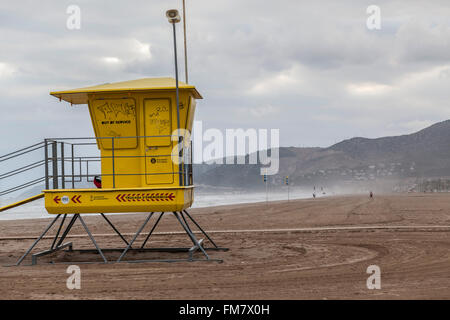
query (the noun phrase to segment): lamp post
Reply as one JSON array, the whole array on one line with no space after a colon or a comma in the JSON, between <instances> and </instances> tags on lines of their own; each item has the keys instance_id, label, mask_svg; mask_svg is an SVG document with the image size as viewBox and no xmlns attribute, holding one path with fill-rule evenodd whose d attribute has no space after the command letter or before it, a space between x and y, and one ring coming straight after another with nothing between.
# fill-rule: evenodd
<instances>
[{"instance_id":1,"label":"lamp post","mask_svg":"<svg viewBox=\"0 0 450 320\"><path fill-rule=\"evenodd\" d=\"M180 123L179 100L179 92L178 73L177 54L176 35L176 31L175 24L180 22L181 20L177 9L172 9L166 11L166 16L168 19L169 23L171 23L173 27L174 51L175 68L176 86L176 96L177 118L177 127L178 143L179 147L182 140L180 133ZM182 150L178 150L179 164L179 185L182 186L183 182L182 175L183 167L181 159L181 154Z\"/></svg>"},{"instance_id":2,"label":"lamp post","mask_svg":"<svg viewBox=\"0 0 450 320\"><path fill-rule=\"evenodd\" d=\"M184 41L184 51L185 69L185 81L187 85L189 83L188 78L188 74L187 55L187 48L186 29L186 11L185 0L183 0L183 23Z\"/></svg>"}]
</instances>

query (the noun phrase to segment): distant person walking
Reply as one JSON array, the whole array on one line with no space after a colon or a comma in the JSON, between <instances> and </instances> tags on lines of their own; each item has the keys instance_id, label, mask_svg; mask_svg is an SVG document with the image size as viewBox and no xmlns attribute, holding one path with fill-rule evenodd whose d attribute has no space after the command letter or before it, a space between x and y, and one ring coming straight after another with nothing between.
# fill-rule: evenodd
<instances>
[{"instance_id":1,"label":"distant person walking","mask_svg":"<svg viewBox=\"0 0 450 320\"><path fill-rule=\"evenodd\" d=\"M371 190L369 194L370 198L373 198L373 192Z\"/></svg>"}]
</instances>

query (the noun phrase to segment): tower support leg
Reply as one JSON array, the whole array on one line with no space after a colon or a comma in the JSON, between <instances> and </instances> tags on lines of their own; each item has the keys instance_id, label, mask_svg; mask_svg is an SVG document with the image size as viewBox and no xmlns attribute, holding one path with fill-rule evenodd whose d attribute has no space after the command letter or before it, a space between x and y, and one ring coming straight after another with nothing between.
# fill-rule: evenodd
<instances>
[{"instance_id":1,"label":"tower support leg","mask_svg":"<svg viewBox=\"0 0 450 320\"><path fill-rule=\"evenodd\" d=\"M164 214L164 212L161 212L161 213L158 218L154 225L153 226L151 230L147 236L145 240L141 246L141 249L144 248L145 245L149 239L156 227L160 221L161 219Z\"/></svg>"},{"instance_id":2,"label":"tower support leg","mask_svg":"<svg viewBox=\"0 0 450 320\"><path fill-rule=\"evenodd\" d=\"M150 219L153 215L155 213L151 212L146 219L142 225L137 232L132 240L122 253L118 259L117 262L120 262L125 255L131 247L139 235L145 227Z\"/></svg>"},{"instance_id":3,"label":"tower support leg","mask_svg":"<svg viewBox=\"0 0 450 320\"><path fill-rule=\"evenodd\" d=\"M37 244L45 235L53 225L58 219L60 216L61 215L57 215L53 220L47 227L44 231L35 241L32 245L21 258L17 261L16 266L20 265L21 263L25 258L32 250Z\"/></svg>"},{"instance_id":4,"label":"tower support leg","mask_svg":"<svg viewBox=\"0 0 450 320\"><path fill-rule=\"evenodd\" d=\"M130 244L128 242L123 236L117 229L103 213L101 213L101 215L107 222L112 228L119 236L127 246L128 245Z\"/></svg>"},{"instance_id":5,"label":"tower support leg","mask_svg":"<svg viewBox=\"0 0 450 320\"><path fill-rule=\"evenodd\" d=\"M53 242L51 246L52 251L55 247L56 242L59 236L59 234L64 224L66 217L66 215L64 215L60 225L53 241Z\"/></svg>"},{"instance_id":6,"label":"tower support leg","mask_svg":"<svg viewBox=\"0 0 450 320\"><path fill-rule=\"evenodd\" d=\"M209 260L209 256L208 255L202 246L196 238L194 234L190 231L190 228L185 225L181 220L177 212L173 212L174 215L178 221L190 238L194 245L195 246L199 248L202 251L206 258L207 259Z\"/></svg>"},{"instance_id":7,"label":"tower support leg","mask_svg":"<svg viewBox=\"0 0 450 320\"><path fill-rule=\"evenodd\" d=\"M210 237L201 227L192 217L186 210L183 210L182 213L186 214L189 219L195 224L200 231L211 243L214 247L215 248L207 248L211 250L212 249L223 251L227 251L230 249L226 248L218 247L216 244Z\"/></svg>"},{"instance_id":8,"label":"tower support leg","mask_svg":"<svg viewBox=\"0 0 450 320\"><path fill-rule=\"evenodd\" d=\"M62 235L56 246L57 247L59 247L63 242L73 226L75 222L78 218L79 215L78 214L74 214L72 218Z\"/></svg>"},{"instance_id":9,"label":"tower support leg","mask_svg":"<svg viewBox=\"0 0 450 320\"><path fill-rule=\"evenodd\" d=\"M85 230L89 236L94 245L104 261L106 263L108 262L99 246L97 244L94 237L92 235L84 221L82 217L80 216L79 215L79 219Z\"/></svg>"},{"instance_id":10,"label":"tower support leg","mask_svg":"<svg viewBox=\"0 0 450 320\"><path fill-rule=\"evenodd\" d=\"M125 249L121 248L111 248L101 249L81 215L74 213L66 227L64 224L68 214L59 214L54 218L44 231L34 242L21 258L17 261L16 266L20 265L23 261L43 238L57 221L61 215L63 215L62 220L58 227L55 235L49 249L32 255L32 265L37 264L37 258L43 256L48 255L66 248L68 252L91 253L98 253L101 257L104 263L109 263L104 254L106 252L119 252L121 253L116 262L121 262L125 256L129 251L144 253L145 252L162 252L171 253L184 252L188 254L188 258L139 260L127 260L126 262L132 263L145 262L168 262L191 261L208 261L223 262L219 259L211 259L207 252L209 250L220 250L227 251L227 248L220 248L200 226L187 211L183 210L178 212L172 212L176 219L193 243L192 247L156 247L145 248L145 246L153 234L156 228L159 224L165 212L161 212L158 218L153 225L146 237L140 248L131 248L141 234L155 213L151 211L129 243L107 217L103 213L99 213L107 222L126 245ZM72 243L63 243L66 238L73 227L78 218L81 224L95 247L95 249L81 249L73 250ZM203 239L198 240L195 234L200 232L193 230L189 224L189 219L211 243L215 247L205 248L204 246ZM202 258L194 258L194 255L197 251L201 251L204 257ZM94 263L86 261L76 263Z\"/></svg>"}]
</instances>

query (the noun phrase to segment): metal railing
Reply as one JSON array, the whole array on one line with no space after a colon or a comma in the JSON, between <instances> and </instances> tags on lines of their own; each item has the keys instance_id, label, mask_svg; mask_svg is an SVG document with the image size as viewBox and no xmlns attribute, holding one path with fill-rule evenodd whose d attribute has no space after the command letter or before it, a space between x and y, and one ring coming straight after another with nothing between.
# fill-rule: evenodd
<instances>
[{"instance_id":1,"label":"metal railing","mask_svg":"<svg viewBox=\"0 0 450 320\"><path fill-rule=\"evenodd\" d=\"M90 183L97 177L111 177L114 189L117 181L122 176L180 175L180 186L188 186L193 184L192 159L192 142L186 147L180 148L178 170L165 172L145 172L145 168L139 172L122 172L117 169L117 164L121 159L130 158L152 158L165 157L173 160L174 154L161 154L155 155L151 154L127 155L122 154L124 148L118 147L118 139L136 139L136 147L139 147L139 143L143 143L146 149L158 148L158 146L148 146L145 139L152 138L167 138L173 136L167 135L158 136L105 137L51 138L45 139L41 142L19 150L0 156L0 183L7 186L5 189L0 190L0 197L37 185L42 184L45 189L73 189L83 182ZM111 142L111 148L107 148L109 155L101 155L98 146L105 139ZM112 172L101 172L101 162L110 160ZM34 155L28 159L23 159L28 155ZM82 150L90 146L91 150ZM36 157L38 151L41 156ZM91 148L95 145L95 151ZM44 155L42 160L42 150Z\"/></svg>"},{"instance_id":2,"label":"metal railing","mask_svg":"<svg viewBox=\"0 0 450 320\"><path fill-rule=\"evenodd\" d=\"M40 169L44 166L45 161L41 159L36 161L36 155L41 153L45 146L44 141L36 144L26 147L4 155L0 157L0 183L5 184L6 188L0 190L0 197L37 185L45 181L45 176L42 176L42 173L32 176L37 170L41 171ZM32 178L20 179L26 174L33 177Z\"/></svg>"}]
</instances>

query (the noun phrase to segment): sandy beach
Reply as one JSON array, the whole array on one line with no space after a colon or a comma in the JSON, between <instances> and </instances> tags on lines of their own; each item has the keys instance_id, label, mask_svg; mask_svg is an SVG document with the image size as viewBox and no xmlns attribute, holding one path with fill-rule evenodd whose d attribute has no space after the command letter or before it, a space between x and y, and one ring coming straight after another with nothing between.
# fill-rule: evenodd
<instances>
[{"instance_id":1,"label":"sandy beach","mask_svg":"<svg viewBox=\"0 0 450 320\"><path fill-rule=\"evenodd\" d=\"M50 219L0 221L0 299L419 299L450 298L450 194L418 194L376 195L373 200L366 196L345 196L277 202L244 204L193 209L189 211L220 246L229 248L229 252L210 252L211 258L224 259L223 263L208 262L89 264L80 264L82 275L81 290L67 290L67 264L45 264L46 261L65 262L80 256L62 252L44 258L35 266L6 267L19 258L48 224ZM189 246L189 241L172 215L167 215L161 221L149 246L172 246L180 244ZM84 215L86 222L100 245L105 248L125 245L101 217ZM140 214L108 215L129 240L147 216ZM74 248L94 248L78 220L71 232ZM369 290L366 286L367 275L366 270L369 265L378 265L381 270L381 290ZM47 238L43 240L33 252L44 251L53 241ZM101 261L97 254L83 254L83 260ZM49 234L57 232L55 226ZM142 243L145 234L138 239ZM28 258L23 264L31 264Z\"/></svg>"}]
</instances>

